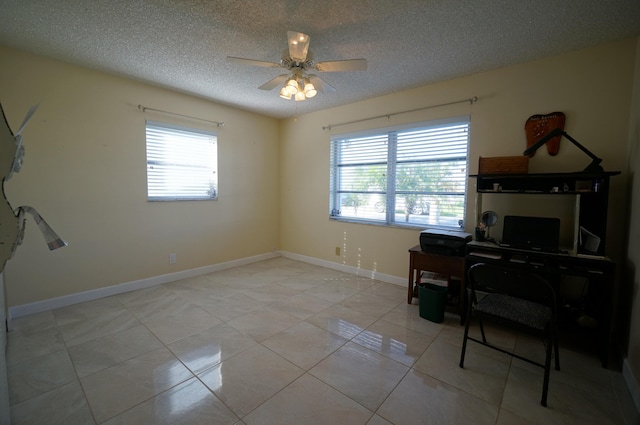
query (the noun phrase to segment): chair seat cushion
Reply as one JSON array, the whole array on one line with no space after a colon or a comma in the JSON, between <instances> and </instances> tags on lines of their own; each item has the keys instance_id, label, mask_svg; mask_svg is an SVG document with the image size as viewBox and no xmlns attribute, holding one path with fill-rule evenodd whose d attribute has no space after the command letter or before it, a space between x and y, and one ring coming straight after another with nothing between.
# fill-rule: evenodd
<instances>
[{"instance_id":1,"label":"chair seat cushion","mask_svg":"<svg viewBox=\"0 0 640 425\"><path fill-rule=\"evenodd\" d=\"M474 308L475 311L505 319L539 330L544 330L546 326L550 321L552 316L552 311L550 307L522 299L502 294L488 294L477 303Z\"/></svg>"}]
</instances>

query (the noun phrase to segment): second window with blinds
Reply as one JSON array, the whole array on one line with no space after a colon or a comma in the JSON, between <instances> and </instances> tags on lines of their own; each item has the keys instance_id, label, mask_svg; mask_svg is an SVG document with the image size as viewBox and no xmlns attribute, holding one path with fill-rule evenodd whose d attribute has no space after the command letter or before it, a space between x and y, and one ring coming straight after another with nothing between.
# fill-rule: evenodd
<instances>
[{"instance_id":1,"label":"second window with blinds","mask_svg":"<svg viewBox=\"0 0 640 425\"><path fill-rule=\"evenodd\" d=\"M147 187L147 200L152 201L170 201L213 200L217 199L217 188L218 184L217 169L217 137L214 133L155 122L147 121L146 126Z\"/></svg>"},{"instance_id":2,"label":"second window with blinds","mask_svg":"<svg viewBox=\"0 0 640 425\"><path fill-rule=\"evenodd\" d=\"M464 228L469 130L469 117L450 120L424 123L369 132L333 136L331 143L330 215L331 219L379 224L423 227Z\"/></svg>"}]
</instances>

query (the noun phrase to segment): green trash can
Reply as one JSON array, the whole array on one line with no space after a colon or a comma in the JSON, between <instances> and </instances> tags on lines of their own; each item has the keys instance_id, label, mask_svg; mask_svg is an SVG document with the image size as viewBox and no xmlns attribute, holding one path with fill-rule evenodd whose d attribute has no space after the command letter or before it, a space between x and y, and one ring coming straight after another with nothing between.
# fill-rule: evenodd
<instances>
[{"instance_id":1,"label":"green trash can","mask_svg":"<svg viewBox=\"0 0 640 425\"><path fill-rule=\"evenodd\" d=\"M427 283L419 285L419 315L423 318L436 323L441 323L444 319L444 314L447 301L448 291L448 287Z\"/></svg>"}]
</instances>

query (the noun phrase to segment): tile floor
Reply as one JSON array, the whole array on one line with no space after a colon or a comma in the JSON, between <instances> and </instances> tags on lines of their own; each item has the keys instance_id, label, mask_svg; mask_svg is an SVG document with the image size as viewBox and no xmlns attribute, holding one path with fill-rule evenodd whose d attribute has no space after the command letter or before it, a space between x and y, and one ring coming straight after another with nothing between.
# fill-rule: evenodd
<instances>
[{"instance_id":1,"label":"tile floor","mask_svg":"<svg viewBox=\"0 0 640 425\"><path fill-rule=\"evenodd\" d=\"M463 328L452 314L440 325L420 318L417 304L406 304L406 288L279 257L248 265L17 319L9 336L8 357L12 424L228 424L327 425L502 424L639 424L637 413L620 372L602 369L595 357L561 349L561 372L552 371L548 409L539 406L542 370L470 342L464 370L458 367ZM491 334L499 344L527 353L542 352L542 344L493 329Z\"/></svg>"}]
</instances>

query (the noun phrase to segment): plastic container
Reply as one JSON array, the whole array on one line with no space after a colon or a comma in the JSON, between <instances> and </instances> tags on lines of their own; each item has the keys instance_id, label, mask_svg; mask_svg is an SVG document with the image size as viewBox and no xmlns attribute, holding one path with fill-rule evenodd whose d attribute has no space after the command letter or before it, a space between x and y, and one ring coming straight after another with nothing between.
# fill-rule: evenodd
<instances>
[{"instance_id":1,"label":"plastic container","mask_svg":"<svg viewBox=\"0 0 640 425\"><path fill-rule=\"evenodd\" d=\"M441 323L444 319L444 314L447 301L448 287L428 283L419 285L419 313L420 317L436 323Z\"/></svg>"}]
</instances>

